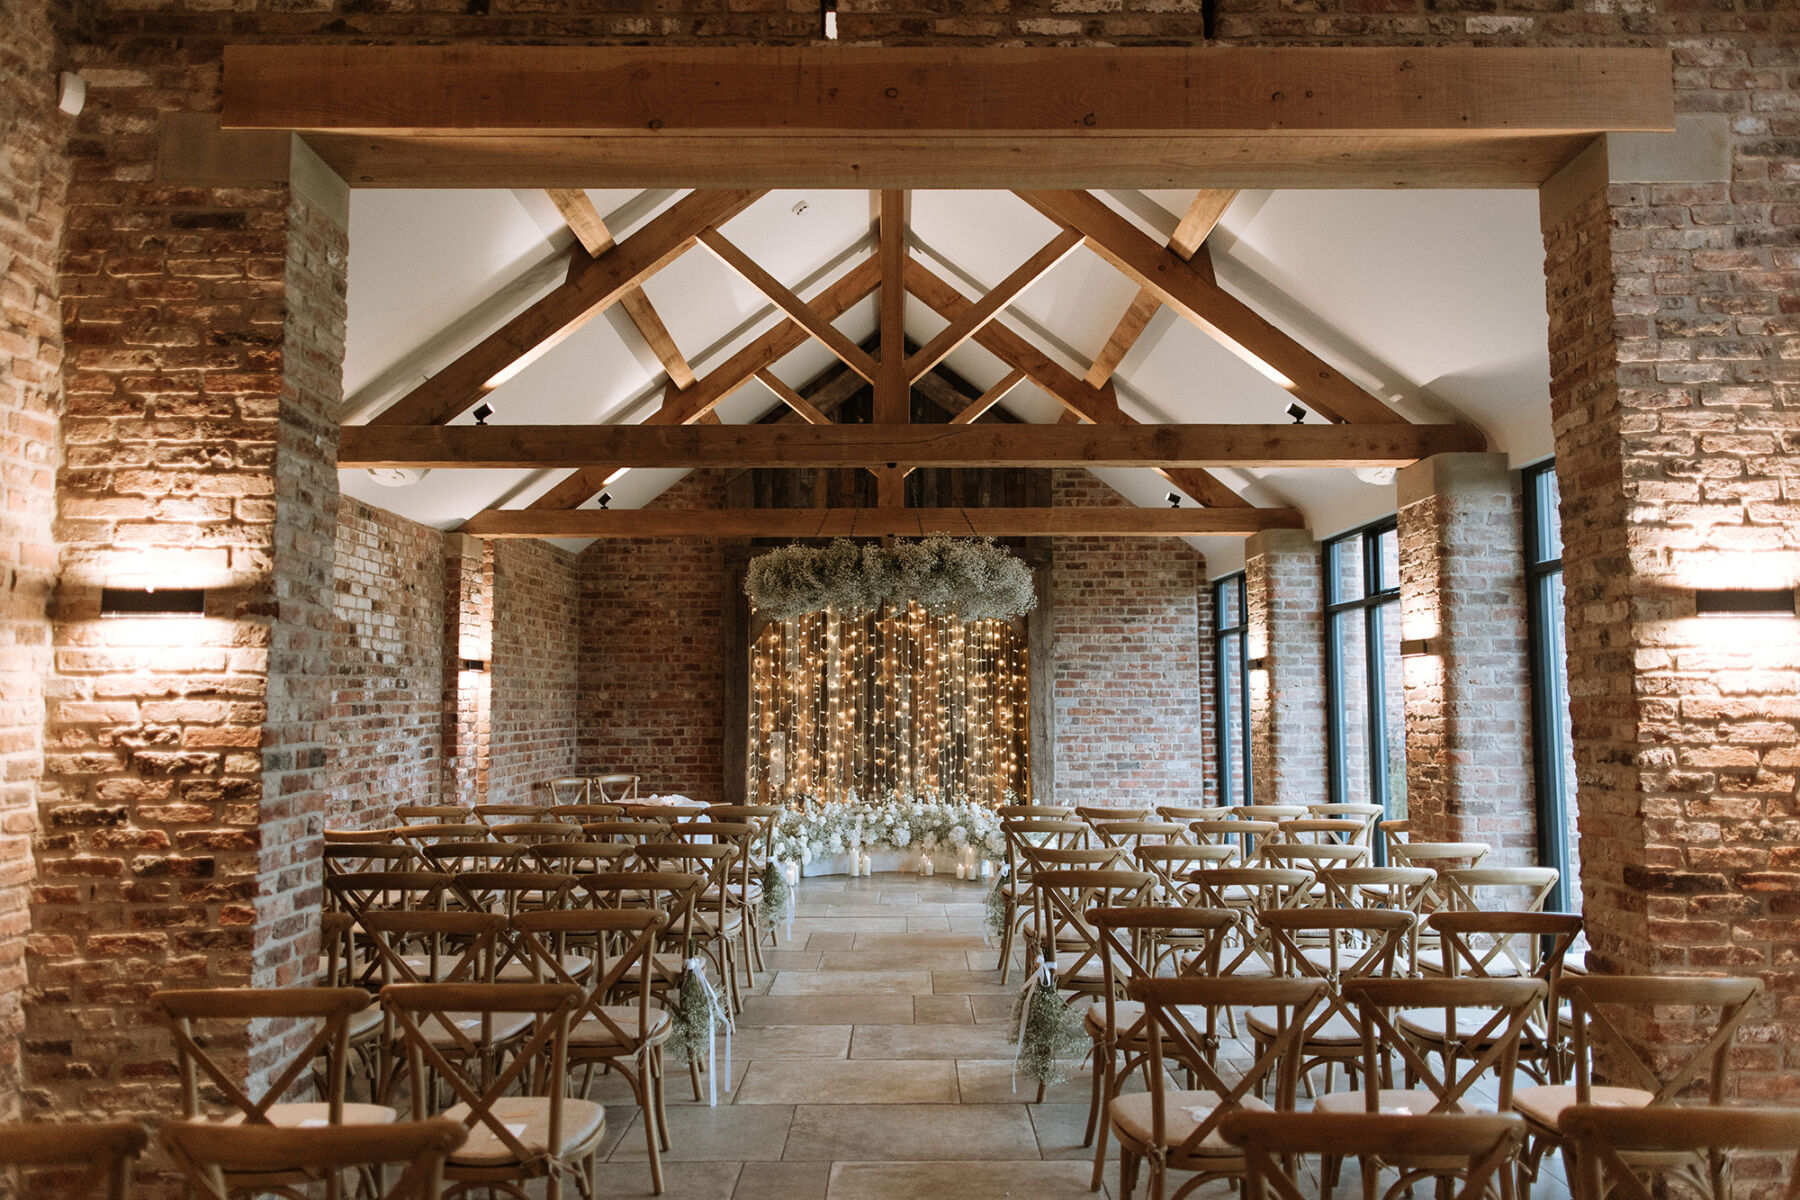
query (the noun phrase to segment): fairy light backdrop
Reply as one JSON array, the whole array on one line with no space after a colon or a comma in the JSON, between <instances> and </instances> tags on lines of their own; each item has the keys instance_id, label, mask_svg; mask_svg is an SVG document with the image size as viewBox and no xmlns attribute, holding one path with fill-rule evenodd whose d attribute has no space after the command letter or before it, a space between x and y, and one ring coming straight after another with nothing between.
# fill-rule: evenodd
<instances>
[{"instance_id":1,"label":"fairy light backdrop","mask_svg":"<svg viewBox=\"0 0 1800 1200\"><path fill-rule=\"evenodd\" d=\"M749 789L759 803L787 803L807 795L829 803L845 799L852 790L867 799L891 794L957 796L998 805L1009 793L1023 799L1029 795L1028 650L1020 629L1005 621L962 622L933 616L914 604L905 610L843 616L831 609L769 624L752 646Z\"/></svg>"}]
</instances>

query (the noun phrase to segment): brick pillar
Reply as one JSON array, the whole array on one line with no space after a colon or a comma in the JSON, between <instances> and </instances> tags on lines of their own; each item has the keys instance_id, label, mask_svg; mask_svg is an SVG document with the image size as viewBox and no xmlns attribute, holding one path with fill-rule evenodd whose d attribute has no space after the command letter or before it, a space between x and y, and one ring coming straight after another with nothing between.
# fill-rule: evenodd
<instances>
[{"instance_id":1,"label":"brick pillar","mask_svg":"<svg viewBox=\"0 0 1800 1200\"><path fill-rule=\"evenodd\" d=\"M492 572L489 543L464 535L450 535L447 540L444 642L445 695L448 709L444 730L442 795L446 803L474 804L487 802L488 739L492 672L462 667L467 660L491 663L493 653L492 614Z\"/></svg>"},{"instance_id":2,"label":"brick pillar","mask_svg":"<svg viewBox=\"0 0 1800 1200\"><path fill-rule=\"evenodd\" d=\"M1800 911L1796 770L1800 768L1800 623L1789 619L1722 621L1694 617L1696 588L1787 588L1800 581L1800 515L1783 406L1792 400L1793 254L1779 246L1780 200L1792 192L1793 154L1787 144L1733 139L1725 116L1682 118L1671 155L1646 152L1664 143L1609 138L1576 160L1544 189L1553 409L1562 510L1572 725L1590 963L1614 972L1756 974L1771 989L1733 1056L1737 1098L1800 1099L1800 980L1790 964ZM1661 1019L1642 1031L1648 1040L1689 1041L1694 1031Z\"/></svg>"},{"instance_id":3,"label":"brick pillar","mask_svg":"<svg viewBox=\"0 0 1800 1200\"><path fill-rule=\"evenodd\" d=\"M158 180L154 145L135 135L169 92L193 87L192 67L172 55L143 70L105 72L84 118L63 275L63 316L70 343L59 522L62 574L56 603L54 688L40 806L25 1050L29 1110L41 1114L166 1114L177 1106L173 1050L146 1010L145 999L162 986L279 986L309 981L318 946L319 836L327 803L333 536L336 516L335 413L340 402L347 194L341 182L292 138L269 144L260 174L231 183ZM108 585L206 588L206 616L174 620L102 619L99 592ZM269 1027L240 1048L243 1073L254 1082L296 1030Z\"/></svg>"},{"instance_id":4,"label":"brick pillar","mask_svg":"<svg viewBox=\"0 0 1800 1200\"><path fill-rule=\"evenodd\" d=\"M1307 532L1299 530L1274 530L1253 535L1246 544L1247 657L1263 666L1250 672L1250 710L1254 801L1261 804L1306 804L1328 800L1328 780L1321 547Z\"/></svg>"},{"instance_id":5,"label":"brick pillar","mask_svg":"<svg viewBox=\"0 0 1800 1200\"><path fill-rule=\"evenodd\" d=\"M1531 755L1530 690L1522 567L1522 529L1518 480L1501 454L1448 454L1427 459L1402 470L1397 479L1402 638L1427 640L1428 652L1404 661L1408 813L1418 833L1434 839L1486 841L1494 848L1489 865L1529 865L1537 859Z\"/></svg>"}]
</instances>

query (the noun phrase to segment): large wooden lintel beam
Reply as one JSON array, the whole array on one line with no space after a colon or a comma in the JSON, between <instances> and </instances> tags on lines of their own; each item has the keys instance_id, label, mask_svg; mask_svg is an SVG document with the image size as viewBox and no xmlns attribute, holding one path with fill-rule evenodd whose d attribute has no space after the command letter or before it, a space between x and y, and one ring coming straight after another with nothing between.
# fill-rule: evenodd
<instances>
[{"instance_id":1,"label":"large wooden lintel beam","mask_svg":"<svg viewBox=\"0 0 1800 1200\"><path fill-rule=\"evenodd\" d=\"M761 537L787 539L850 537L922 536L935 533L1003 537L1058 536L1170 537L1181 536L1246 536L1269 529L1305 527L1302 513L1288 508L1182 509L1111 508L789 509L665 510L487 510L469 519L459 532L481 537L602 538Z\"/></svg>"},{"instance_id":2,"label":"large wooden lintel beam","mask_svg":"<svg viewBox=\"0 0 1800 1200\"><path fill-rule=\"evenodd\" d=\"M532 469L583 467L598 463L631 468L883 467L896 464L953 467L1370 467L1406 465L1435 454L1485 450L1482 433L1466 425L1030 424L964 424L918 425L655 425L349 426L343 429L338 464L354 468L397 467Z\"/></svg>"},{"instance_id":3,"label":"large wooden lintel beam","mask_svg":"<svg viewBox=\"0 0 1800 1200\"><path fill-rule=\"evenodd\" d=\"M1321 133L1350 137L1388 130L1445 136L1672 129L1673 104L1668 51L1597 48L1000 47L976 49L930 47L642 48L611 46L367 46L323 44L231 45L224 51L224 127L424 136L726 133L745 138L771 134L1041 133L1073 138L1180 133L1279 137Z\"/></svg>"}]
</instances>

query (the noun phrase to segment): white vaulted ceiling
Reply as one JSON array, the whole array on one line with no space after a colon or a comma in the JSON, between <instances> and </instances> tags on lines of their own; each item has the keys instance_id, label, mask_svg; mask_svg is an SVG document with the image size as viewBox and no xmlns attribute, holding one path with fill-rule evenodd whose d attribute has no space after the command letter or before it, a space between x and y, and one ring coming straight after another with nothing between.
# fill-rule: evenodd
<instances>
[{"instance_id":1,"label":"white vaulted ceiling","mask_svg":"<svg viewBox=\"0 0 1800 1200\"><path fill-rule=\"evenodd\" d=\"M1207 243L1220 283L1356 382L1413 419L1469 421L1517 465L1550 453L1546 312L1535 192L1525 191L1297 191L1240 193ZM353 191L345 419L367 420L562 280L573 238L542 191ZM492 392L493 423L621 422L641 419L661 401L663 368L617 307L535 360ZM1144 421L1279 422L1292 395L1165 308L1121 364L1114 378L1124 411ZM782 282L807 296L874 248L870 194L863 191L772 191L722 227L725 235ZM1056 226L1008 192L913 192L909 228L912 253L972 298L983 294L1052 237ZM704 374L780 318L762 295L702 248L694 248L648 281L645 291L697 374ZM1084 247L1075 251L1004 310L1001 319L1081 376L1138 289L1109 264ZM344 492L438 528L451 528L483 508L522 506L556 483L562 472L438 470L408 487L383 487L362 470L341 473ZM1253 503L1294 505L1321 538L1394 511L1394 488L1365 483L1346 469L1216 471ZM1102 193L1104 199L1162 242L1172 233L1193 192ZM680 196L680 192L589 192L615 237L621 240ZM633 471L610 487L616 508L643 506L680 476L677 471ZM946 367L977 386L991 386L1008 369L971 341L950 355ZM1106 470L1101 477L1139 504L1162 505L1169 485L1149 470ZM751 421L780 402L754 380L718 406L726 423ZM835 362L812 341L776 365L775 375L799 387ZM1027 382L1002 402L1024 421L1056 420L1062 407ZM1196 539L1215 575L1241 562L1241 539ZM876 331L876 301L871 297L835 322L855 342ZM909 297L906 332L921 343L943 326L940 318Z\"/></svg>"}]
</instances>

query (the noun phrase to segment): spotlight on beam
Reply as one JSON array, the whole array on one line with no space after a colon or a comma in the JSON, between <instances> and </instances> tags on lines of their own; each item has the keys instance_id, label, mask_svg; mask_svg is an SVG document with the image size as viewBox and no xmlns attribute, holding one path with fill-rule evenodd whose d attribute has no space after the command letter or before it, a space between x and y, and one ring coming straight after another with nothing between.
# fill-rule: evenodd
<instances>
[{"instance_id":1,"label":"spotlight on beam","mask_svg":"<svg viewBox=\"0 0 1800 1200\"><path fill-rule=\"evenodd\" d=\"M1170 492L1165 496L1171 508L1179 508L1181 505L1182 496L1177 492Z\"/></svg>"},{"instance_id":2,"label":"spotlight on beam","mask_svg":"<svg viewBox=\"0 0 1800 1200\"><path fill-rule=\"evenodd\" d=\"M1293 421L1297 425L1303 423L1307 414L1306 409L1297 403L1293 403L1286 407L1285 412Z\"/></svg>"},{"instance_id":3,"label":"spotlight on beam","mask_svg":"<svg viewBox=\"0 0 1800 1200\"><path fill-rule=\"evenodd\" d=\"M493 407L484 401L473 410L473 416L478 426L485 426L488 420L494 413Z\"/></svg>"},{"instance_id":4,"label":"spotlight on beam","mask_svg":"<svg viewBox=\"0 0 1800 1200\"><path fill-rule=\"evenodd\" d=\"M612 498L609 492L602 492L597 499L598 506L602 509L607 509Z\"/></svg>"}]
</instances>

